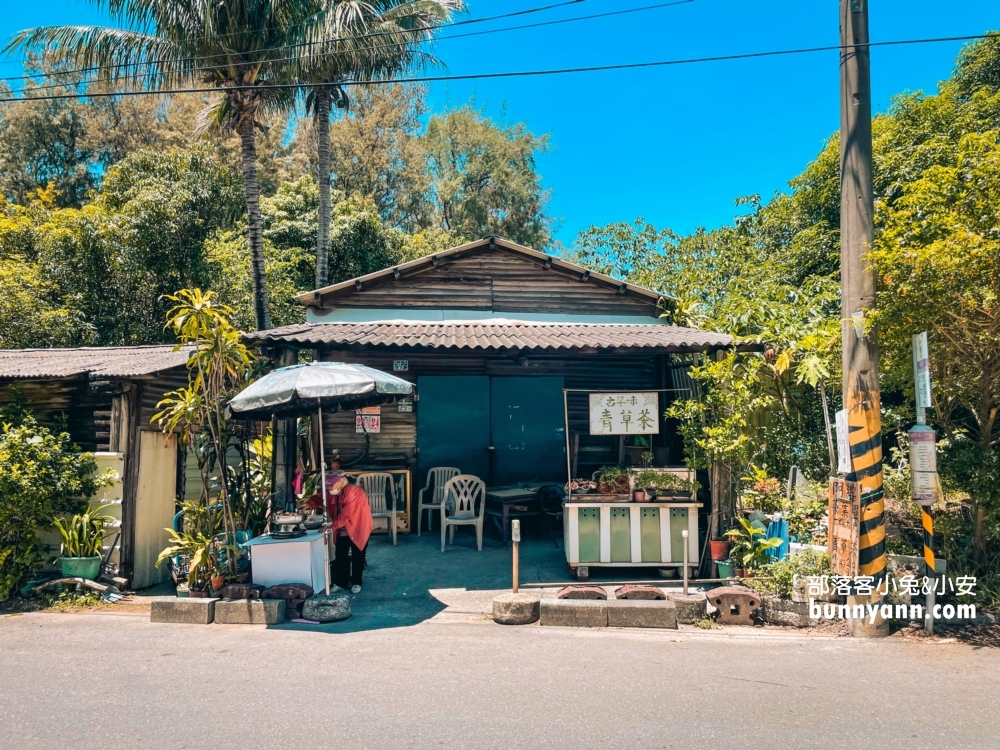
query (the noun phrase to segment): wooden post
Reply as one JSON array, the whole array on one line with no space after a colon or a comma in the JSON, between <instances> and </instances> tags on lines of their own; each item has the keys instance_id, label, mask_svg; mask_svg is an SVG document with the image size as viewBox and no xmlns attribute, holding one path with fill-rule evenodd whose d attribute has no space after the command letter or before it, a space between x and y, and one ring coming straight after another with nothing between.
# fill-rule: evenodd
<instances>
[{"instance_id":1,"label":"wooden post","mask_svg":"<svg viewBox=\"0 0 1000 750\"><path fill-rule=\"evenodd\" d=\"M118 427L112 427L112 434L116 437L110 447L117 452L124 453L124 475L122 479L123 487L121 514L121 538L119 576L131 582L134 578L135 543L138 481L140 458L140 446L139 431L141 419L142 391L142 383L125 384L124 394L116 397L116 405L112 408L113 416L118 415Z\"/></svg>"},{"instance_id":2,"label":"wooden post","mask_svg":"<svg viewBox=\"0 0 1000 750\"><path fill-rule=\"evenodd\" d=\"M296 466L296 431L297 419L274 419L273 424L272 449L272 511L276 510L285 511L287 503L295 501L292 485ZM276 366L281 367L293 364L297 361L297 355L294 349L283 349L275 359Z\"/></svg>"},{"instance_id":3,"label":"wooden post","mask_svg":"<svg viewBox=\"0 0 1000 750\"><path fill-rule=\"evenodd\" d=\"M874 238L874 213L868 0L841 0L840 14L841 38L841 220L842 351L844 408L847 412L851 453L851 469L846 479L861 484L861 508L859 554L859 574L873 577L879 586L886 577L886 562L880 409L879 353L875 330L866 330L866 313L875 307L876 285L874 275L865 259ZM887 629L870 629L872 635L887 634ZM872 603L881 601L879 594Z\"/></svg>"}]
</instances>

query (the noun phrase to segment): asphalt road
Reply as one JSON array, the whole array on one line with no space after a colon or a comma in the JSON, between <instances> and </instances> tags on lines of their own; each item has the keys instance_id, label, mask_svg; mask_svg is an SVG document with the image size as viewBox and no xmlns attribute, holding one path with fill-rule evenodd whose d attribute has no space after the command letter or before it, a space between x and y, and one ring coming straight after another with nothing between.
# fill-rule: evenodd
<instances>
[{"instance_id":1,"label":"asphalt road","mask_svg":"<svg viewBox=\"0 0 1000 750\"><path fill-rule=\"evenodd\" d=\"M506 628L473 616L438 618L417 625L343 633L322 633L243 626L152 625L142 616L35 614L0 618L0 748L102 748L514 748L853 748L1000 748L1000 651L952 643L878 642L741 631L596 631L536 627Z\"/></svg>"}]
</instances>

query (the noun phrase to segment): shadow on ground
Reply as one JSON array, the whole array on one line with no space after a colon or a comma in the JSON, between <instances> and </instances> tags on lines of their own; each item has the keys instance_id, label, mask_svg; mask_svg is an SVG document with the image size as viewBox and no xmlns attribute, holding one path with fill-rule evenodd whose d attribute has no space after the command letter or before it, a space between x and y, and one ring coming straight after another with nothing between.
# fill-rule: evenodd
<instances>
[{"instance_id":1,"label":"shadow on ground","mask_svg":"<svg viewBox=\"0 0 1000 750\"><path fill-rule=\"evenodd\" d=\"M386 535L373 535L369 544L363 591L352 599L353 616L346 621L319 626L286 622L273 628L340 633L409 626L428 620L447 610L450 617L483 618L491 611L493 596L511 586L512 552L495 539L484 538L482 552L477 551L474 532L458 528L453 543L442 554L439 533L398 535L396 547ZM562 547L543 537L539 540L527 540L520 545L521 582L537 582L570 581Z\"/></svg>"}]
</instances>

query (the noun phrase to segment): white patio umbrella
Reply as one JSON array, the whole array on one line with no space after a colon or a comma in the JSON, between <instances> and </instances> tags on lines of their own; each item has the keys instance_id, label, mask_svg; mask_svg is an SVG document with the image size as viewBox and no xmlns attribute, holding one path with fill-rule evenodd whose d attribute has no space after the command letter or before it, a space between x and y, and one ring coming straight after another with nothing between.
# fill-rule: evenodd
<instances>
[{"instance_id":1,"label":"white patio umbrella","mask_svg":"<svg viewBox=\"0 0 1000 750\"><path fill-rule=\"evenodd\" d=\"M326 512L326 484L324 442L322 434L322 415L324 407L329 411L361 408L389 403L413 393L415 387L410 382L367 366L345 363L314 362L305 364L279 368L262 377L231 400L226 407L234 419L264 421L273 417L290 417L308 414L314 410L318 412L320 436L321 497L324 516Z\"/></svg>"}]
</instances>

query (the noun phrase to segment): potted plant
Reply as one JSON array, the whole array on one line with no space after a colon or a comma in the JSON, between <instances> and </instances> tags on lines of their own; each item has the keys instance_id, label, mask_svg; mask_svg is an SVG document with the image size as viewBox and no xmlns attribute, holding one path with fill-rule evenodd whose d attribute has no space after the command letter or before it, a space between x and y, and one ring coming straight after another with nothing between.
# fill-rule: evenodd
<instances>
[{"instance_id":1,"label":"potted plant","mask_svg":"<svg viewBox=\"0 0 1000 750\"><path fill-rule=\"evenodd\" d=\"M738 527L726 532L725 536L732 540L731 555L736 567L735 572L738 577L746 577L748 573L761 567L769 561L768 550L776 548L782 544L782 540L778 537L766 538L766 532L742 517L737 517Z\"/></svg>"},{"instance_id":2,"label":"potted plant","mask_svg":"<svg viewBox=\"0 0 1000 750\"><path fill-rule=\"evenodd\" d=\"M711 559L716 562L720 561L724 561L729 558L731 545L730 541L724 537L718 537L710 540Z\"/></svg>"},{"instance_id":3,"label":"potted plant","mask_svg":"<svg viewBox=\"0 0 1000 750\"><path fill-rule=\"evenodd\" d=\"M225 585L226 574L221 570L218 559L219 553L224 551L238 556L239 551L235 546L225 544L199 530L179 531L168 529L171 544L161 552L156 561L157 566L169 558L177 556L185 556L189 558L187 583L190 597L208 597L210 589L219 590Z\"/></svg>"},{"instance_id":4,"label":"potted plant","mask_svg":"<svg viewBox=\"0 0 1000 750\"><path fill-rule=\"evenodd\" d=\"M60 567L63 576L96 580L100 575L105 524L115 520L104 513L107 505L96 508L90 508L83 513L74 515L70 520L54 519L54 524L62 537Z\"/></svg>"},{"instance_id":5,"label":"potted plant","mask_svg":"<svg viewBox=\"0 0 1000 750\"><path fill-rule=\"evenodd\" d=\"M634 476L634 485L637 489L641 489L644 493L645 499L652 500L656 497L658 476L660 476L655 472L648 469Z\"/></svg>"},{"instance_id":6,"label":"potted plant","mask_svg":"<svg viewBox=\"0 0 1000 750\"><path fill-rule=\"evenodd\" d=\"M603 468L600 473L598 479L598 489L601 494L620 495L630 495L631 489L628 472L617 466L609 466Z\"/></svg>"},{"instance_id":7,"label":"potted plant","mask_svg":"<svg viewBox=\"0 0 1000 750\"><path fill-rule=\"evenodd\" d=\"M735 577L735 567L732 560L727 559L716 561L718 573L718 577L723 579Z\"/></svg>"}]
</instances>

